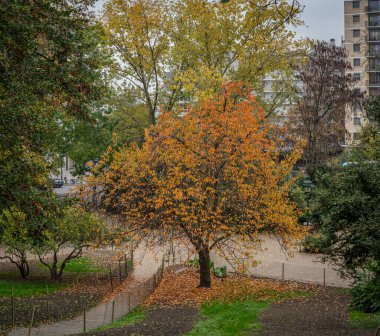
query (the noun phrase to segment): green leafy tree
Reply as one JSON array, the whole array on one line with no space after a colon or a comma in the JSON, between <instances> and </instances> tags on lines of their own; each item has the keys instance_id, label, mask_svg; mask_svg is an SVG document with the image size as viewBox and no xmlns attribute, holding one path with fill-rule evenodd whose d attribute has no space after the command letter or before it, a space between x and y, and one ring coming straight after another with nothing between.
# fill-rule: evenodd
<instances>
[{"instance_id":1,"label":"green leafy tree","mask_svg":"<svg viewBox=\"0 0 380 336\"><path fill-rule=\"evenodd\" d=\"M0 85L0 209L16 206L28 215L38 216L49 191L46 178L51 167L50 153L57 152L56 141L57 131L62 120L61 115L68 115L75 119L87 119L92 103L102 95L103 87L101 68L104 61L99 47L102 28L94 22L88 10L95 2L91 0L70 1L66 0L46 0L26 1L11 0L2 2L0 8Z\"/></svg>"},{"instance_id":2,"label":"green leafy tree","mask_svg":"<svg viewBox=\"0 0 380 336\"><path fill-rule=\"evenodd\" d=\"M368 119L378 125L380 125L380 96L375 96L377 97L372 97L368 99L364 102L364 107L366 111Z\"/></svg>"},{"instance_id":3,"label":"green leafy tree","mask_svg":"<svg viewBox=\"0 0 380 336\"><path fill-rule=\"evenodd\" d=\"M139 101L134 89L125 90L115 89L108 92L101 101L96 104L88 119L84 120L75 119L63 116L61 124L59 126L59 135L56 139L56 147L59 148L59 153L63 153L74 161L74 175L82 174L90 168L88 163L101 156L108 146L119 146L128 144L135 142L142 145L144 137L144 129L149 126L149 116L145 105Z\"/></svg>"},{"instance_id":4,"label":"green leafy tree","mask_svg":"<svg viewBox=\"0 0 380 336\"><path fill-rule=\"evenodd\" d=\"M380 236L380 169L377 163L362 163L346 167L332 166L329 171L316 174L316 188L313 199L314 209L322 225L322 230L327 236L327 247L326 251L330 259L340 266L343 273L348 274L354 277L359 274L359 270L368 262L374 260L380 260L380 247L378 243Z\"/></svg>"},{"instance_id":5,"label":"green leafy tree","mask_svg":"<svg viewBox=\"0 0 380 336\"><path fill-rule=\"evenodd\" d=\"M27 257L27 253L32 250L34 241L30 234L30 228L27 221L26 215L20 210L12 207L10 210L4 210L0 218L0 227L1 239L0 241L1 245L5 247L5 255L0 257L0 259L5 259L17 266L21 276L24 280L29 277L30 269Z\"/></svg>"},{"instance_id":6,"label":"green leafy tree","mask_svg":"<svg viewBox=\"0 0 380 336\"><path fill-rule=\"evenodd\" d=\"M106 234L106 226L105 222L95 215L79 207L74 206L65 208L60 216L51 222L42 232L41 239L39 245L36 249L40 262L49 269L52 280L61 280L66 264L71 260L80 257L84 248L94 245L98 245L102 243ZM62 250L65 250L66 254L62 255Z\"/></svg>"},{"instance_id":7,"label":"green leafy tree","mask_svg":"<svg viewBox=\"0 0 380 336\"><path fill-rule=\"evenodd\" d=\"M362 274L366 273L365 287L378 288L377 295L376 303L380 304L380 288L372 285L380 282L380 171L379 162L365 160L347 167L332 166L321 173L316 173L316 188L314 198L314 213L319 222L324 239L323 249L327 259L334 263L340 270L343 275L347 275L355 279L359 287L363 280ZM362 309L357 303L355 306Z\"/></svg>"},{"instance_id":8,"label":"green leafy tree","mask_svg":"<svg viewBox=\"0 0 380 336\"><path fill-rule=\"evenodd\" d=\"M118 79L137 88L141 99L147 107L150 124L155 124L160 107L166 110L180 109L191 100L196 100L212 96L219 88L223 81L244 81L250 83L256 92L263 92L262 77L274 72L284 81L292 71L292 61L297 59L301 45L295 38L295 33L288 27L301 25L299 17L303 7L295 0L290 1L284 0L269 1L255 0L251 1L235 0L227 3L199 0L169 1L161 0L107 0L102 17L106 33L106 41L115 54L115 63L114 72Z\"/></svg>"}]
</instances>

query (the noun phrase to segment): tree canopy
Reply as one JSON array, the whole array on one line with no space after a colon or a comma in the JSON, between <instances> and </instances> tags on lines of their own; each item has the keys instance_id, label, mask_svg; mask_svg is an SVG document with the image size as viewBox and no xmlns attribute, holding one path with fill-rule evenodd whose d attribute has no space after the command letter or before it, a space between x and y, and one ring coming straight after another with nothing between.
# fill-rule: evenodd
<instances>
[{"instance_id":1,"label":"tree canopy","mask_svg":"<svg viewBox=\"0 0 380 336\"><path fill-rule=\"evenodd\" d=\"M351 65L347 61L346 53L344 49L324 42L316 41L308 55L306 62L300 64L297 68L301 82L300 93L293 111L290 122L296 135L307 139L308 145L304 153L304 157L309 168L341 153L342 149L342 145L345 141L345 108L353 102L353 80L347 72L351 69Z\"/></svg>"},{"instance_id":2,"label":"tree canopy","mask_svg":"<svg viewBox=\"0 0 380 336\"><path fill-rule=\"evenodd\" d=\"M291 64L298 54L300 43L295 40L295 33L289 28L301 24L299 17L302 8L297 1L280 0L276 1L258 0L253 1L237 0L226 3L198 0L173 1L155 0L108 0L105 4L102 18L106 32L106 39L115 56L115 73L119 79L132 84L139 89L140 94L148 109L151 124L155 124L160 105L165 110L171 110L177 106L181 106L189 100L203 98L211 95L217 91L224 80L240 80L250 83L255 92L263 92L262 78L270 73L274 73L284 81L292 77Z\"/></svg>"},{"instance_id":3,"label":"tree canopy","mask_svg":"<svg viewBox=\"0 0 380 336\"><path fill-rule=\"evenodd\" d=\"M141 148L134 146L115 151L110 149L93 171L94 175L88 179L88 191L92 197L87 196L84 200L97 200L94 204L99 205L108 212L119 215L124 219L129 230L127 234L136 233L135 239L150 236L162 242L174 237L190 241L199 254L201 269L200 286L210 287L210 250L228 248L228 241L233 240L242 244L256 240L257 235L261 232L275 235L285 245L303 233L297 223L297 208L289 199L289 189L295 181L289 177L294 164L299 159L301 150L297 148L283 159L280 159L281 131L266 119L263 111L259 106L249 87L240 83L225 85L213 98L203 100L187 110L183 116L178 118L175 112L164 112L160 117L158 124L146 132L145 142Z\"/></svg>"},{"instance_id":4,"label":"tree canopy","mask_svg":"<svg viewBox=\"0 0 380 336\"><path fill-rule=\"evenodd\" d=\"M101 96L103 86L101 68L103 60L100 56L100 41L101 27L94 22L88 10L94 1L88 0L69 1L53 0L20 1L12 0L2 2L0 9L0 174L0 210L14 206L25 212L29 211L37 215L42 209L42 204L50 194L46 179L51 166L50 154L57 151L56 144L57 131L62 120L62 116L69 116L75 119L86 119L93 103Z\"/></svg>"}]
</instances>

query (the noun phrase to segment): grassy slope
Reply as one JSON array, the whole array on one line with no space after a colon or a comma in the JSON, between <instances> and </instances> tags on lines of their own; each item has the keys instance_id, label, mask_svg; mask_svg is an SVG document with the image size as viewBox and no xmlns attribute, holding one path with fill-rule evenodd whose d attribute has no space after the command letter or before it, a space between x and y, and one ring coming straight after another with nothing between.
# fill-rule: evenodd
<instances>
[{"instance_id":1,"label":"grassy slope","mask_svg":"<svg viewBox=\"0 0 380 336\"><path fill-rule=\"evenodd\" d=\"M25 297L44 294L46 293L46 282L41 281L37 282L36 281L18 280L19 276L18 272L14 272L14 276L17 280L0 279L0 297L11 297L12 284L14 289L14 297ZM73 260L68 263L65 268L65 273L89 273L96 272L103 273L107 271L105 268L95 266L90 259L85 257L81 257ZM49 293L55 292L65 287L66 285L62 283L52 282L48 281L48 289ZM47 267L42 265L38 265L41 267Z\"/></svg>"},{"instance_id":2,"label":"grassy slope","mask_svg":"<svg viewBox=\"0 0 380 336\"><path fill-rule=\"evenodd\" d=\"M70 262L66 264L64 272L79 273L87 273L98 272L102 273L108 271L103 267L99 267L94 265L90 258L85 257L81 257L81 258L71 260Z\"/></svg>"},{"instance_id":3,"label":"grassy slope","mask_svg":"<svg viewBox=\"0 0 380 336\"><path fill-rule=\"evenodd\" d=\"M245 335L247 331L256 332L262 329L262 325L258 320L259 314L271 304L276 301L280 301L293 298L310 296L312 293L303 291L287 292L281 292L264 290L252 296L248 297L242 300L229 302L214 302L203 304L201 310L201 318L188 335L193 336L234 336Z\"/></svg>"},{"instance_id":4,"label":"grassy slope","mask_svg":"<svg viewBox=\"0 0 380 336\"><path fill-rule=\"evenodd\" d=\"M236 301L238 302L222 303L216 302L203 305L201 310L202 318L188 335L195 336L212 336L243 335L244 332L250 330L260 330L262 327L261 323L257 321L259 315L262 310L268 307L270 303L265 301L261 302L249 301Z\"/></svg>"},{"instance_id":5,"label":"grassy slope","mask_svg":"<svg viewBox=\"0 0 380 336\"><path fill-rule=\"evenodd\" d=\"M19 297L24 297L42 294L46 294L46 283L37 282L21 281L17 281L0 280L0 297L11 297L11 292L12 284L14 289L14 296ZM59 283L48 283L48 289L49 293L54 292L64 287L66 285Z\"/></svg>"},{"instance_id":6,"label":"grassy slope","mask_svg":"<svg viewBox=\"0 0 380 336\"><path fill-rule=\"evenodd\" d=\"M369 314L370 313L365 313L358 311L350 311L349 315L350 321L350 323L353 327L365 329L367 328L371 329L372 328L376 328L380 326L380 312Z\"/></svg>"}]
</instances>

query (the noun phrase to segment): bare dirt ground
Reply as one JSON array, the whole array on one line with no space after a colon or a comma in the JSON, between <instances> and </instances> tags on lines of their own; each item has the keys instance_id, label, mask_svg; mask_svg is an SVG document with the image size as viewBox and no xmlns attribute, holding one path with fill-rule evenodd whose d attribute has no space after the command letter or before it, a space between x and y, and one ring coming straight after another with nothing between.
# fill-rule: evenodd
<instances>
[{"instance_id":1,"label":"bare dirt ground","mask_svg":"<svg viewBox=\"0 0 380 336\"><path fill-rule=\"evenodd\" d=\"M262 335L265 336L374 336L377 330L365 329L355 329L349 326L348 317L349 295L346 291L331 288L322 291L316 295L303 300L291 300L271 305L268 309L263 312L260 317L260 321L265 325Z\"/></svg>"},{"instance_id":2,"label":"bare dirt ground","mask_svg":"<svg viewBox=\"0 0 380 336\"><path fill-rule=\"evenodd\" d=\"M147 313L145 320L142 322L122 328L111 329L109 330L96 333L87 333L86 336L120 336L124 335L145 336L175 336L183 335L190 331L195 323L197 317L198 311L196 308L188 306L173 306L171 307L159 307L151 308Z\"/></svg>"},{"instance_id":3,"label":"bare dirt ground","mask_svg":"<svg viewBox=\"0 0 380 336\"><path fill-rule=\"evenodd\" d=\"M85 334L93 336L119 336L123 335L146 336L184 335L191 330L199 317L199 308L202 303L215 300L233 300L243 296L257 296L258 300L265 299L262 293L266 290L285 291L293 291L306 290L312 293L310 297L287 300L272 304L269 308L262 313L259 319L264 324L264 328L259 334L255 333L251 335L272 336L374 336L375 330L364 330L351 328L348 321L349 294L347 290L343 289L319 286L294 282L241 276L231 276L223 282L213 277L213 287L209 289L197 289L198 273L193 268L170 267L167 271L163 280L155 293L148 298L144 304L147 310L145 319L141 322L124 327Z\"/></svg>"}]
</instances>

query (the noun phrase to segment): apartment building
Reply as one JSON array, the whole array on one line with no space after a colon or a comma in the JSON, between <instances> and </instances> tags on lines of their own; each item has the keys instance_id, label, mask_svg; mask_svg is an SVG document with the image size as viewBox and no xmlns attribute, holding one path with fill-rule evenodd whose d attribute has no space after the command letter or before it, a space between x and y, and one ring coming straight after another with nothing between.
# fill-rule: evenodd
<instances>
[{"instance_id":1,"label":"apartment building","mask_svg":"<svg viewBox=\"0 0 380 336\"><path fill-rule=\"evenodd\" d=\"M380 94L380 0L345 0L344 4L345 22L345 40L344 45L348 54L348 59L352 66L352 76L356 79L355 88L356 93L366 96L375 96ZM346 139L346 145L354 145L357 140L361 125L367 122L366 116L359 99L358 99L352 107L347 108L346 119L346 128L347 132Z\"/></svg>"}]
</instances>

